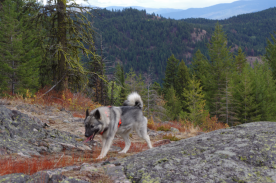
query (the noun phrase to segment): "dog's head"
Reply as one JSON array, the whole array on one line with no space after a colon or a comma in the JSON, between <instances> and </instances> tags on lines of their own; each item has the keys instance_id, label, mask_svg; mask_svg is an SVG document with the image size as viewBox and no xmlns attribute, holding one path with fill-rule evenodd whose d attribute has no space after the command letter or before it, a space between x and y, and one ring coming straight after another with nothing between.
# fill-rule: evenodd
<instances>
[{"instance_id":1,"label":"dog's head","mask_svg":"<svg viewBox=\"0 0 276 183\"><path fill-rule=\"evenodd\" d=\"M103 131L104 123L104 121L102 119L101 114L99 109L97 109L93 111L89 114L88 108L86 111L86 117L84 121L85 127L85 137L88 137L89 140L93 140L94 136L98 133Z\"/></svg>"}]
</instances>

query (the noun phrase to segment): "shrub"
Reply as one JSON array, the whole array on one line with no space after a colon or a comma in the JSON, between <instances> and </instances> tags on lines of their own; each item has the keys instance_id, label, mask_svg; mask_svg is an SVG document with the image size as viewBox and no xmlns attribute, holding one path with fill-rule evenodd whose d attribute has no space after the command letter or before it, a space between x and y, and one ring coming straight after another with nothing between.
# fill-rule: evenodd
<instances>
[{"instance_id":1,"label":"shrub","mask_svg":"<svg viewBox=\"0 0 276 183\"><path fill-rule=\"evenodd\" d=\"M163 139L169 139L171 141L177 141L182 140L178 138L174 135L170 134L168 135L163 136Z\"/></svg>"},{"instance_id":2,"label":"shrub","mask_svg":"<svg viewBox=\"0 0 276 183\"><path fill-rule=\"evenodd\" d=\"M154 130L155 124L152 117L148 120L147 126L148 128Z\"/></svg>"},{"instance_id":3,"label":"shrub","mask_svg":"<svg viewBox=\"0 0 276 183\"><path fill-rule=\"evenodd\" d=\"M163 125L161 127L160 125L157 129L157 131L170 131L170 127L169 127L166 125L167 126Z\"/></svg>"},{"instance_id":4,"label":"shrub","mask_svg":"<svg viewBox=\"0 0 276 183\"><path fill-rule=\"evenodd\" d=\"M228 125L221 122L218 122L218 120L216 116L212 117L211 118L209 113L208 115L201 125L201 127L204 131L208 131L207 132L216 130L225 128L229 127Z\"/></svg>"}]
</instances>

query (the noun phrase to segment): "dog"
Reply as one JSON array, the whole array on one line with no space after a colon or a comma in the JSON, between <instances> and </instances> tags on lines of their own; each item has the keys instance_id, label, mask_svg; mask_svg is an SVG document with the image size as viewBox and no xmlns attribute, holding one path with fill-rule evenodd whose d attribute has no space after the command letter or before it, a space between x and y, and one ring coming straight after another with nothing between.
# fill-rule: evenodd
<instances>
[{"instance_id":1,"label":"dog","mask_svg":"<svg viewBox=\"0 0 276 183\"><path fill-rule=\"evenodd\" d=\"M125 153L129 150L131 143L129 135L134 129L139 136L145 140L149 148L152 148L151 142L148 134L147 133L147 124L148 120L143 114L142 110L143 108L143 103L140 95L136 92L132 92L127 98L127 99L123 104L123 106L116 107L114 106L104 107L100 107L90 112L86 109L86 117L84 121L85 127L85 136L87 137L87 141L92 140L96 134L100 134L102 137L102 149L100 154L97 159L101 159L104 158L109 150L113 140L116 134L121 136L125 142L125 146L123 150L118 153Z\"/></svg>"}]
</instances>

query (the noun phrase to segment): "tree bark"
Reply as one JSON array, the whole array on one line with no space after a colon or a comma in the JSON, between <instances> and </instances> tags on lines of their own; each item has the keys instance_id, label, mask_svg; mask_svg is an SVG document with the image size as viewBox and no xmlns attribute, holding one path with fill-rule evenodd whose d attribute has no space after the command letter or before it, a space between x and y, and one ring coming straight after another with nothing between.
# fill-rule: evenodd
<instances>
[{"instance_id":1,"label":"tree bark","mask_svg":"<svg viewBox=\"0 0 276 183\"><path fill-rule=\"evenodd\" d=\"M59 81L65 75L66 75L62 81L59 84L57 88L58 91L62 91L68 88L68 75L67 77L68 64L66 63L66 59L64 53L68 52L67 51L67 47L66 30L66 22L65 18L66 6L66 0L58 0L57 6L58 8L58 42L63 50L63 52L61 51L58 52L58 69L57 74L58 72L58 76L57 80Z\"/></svg>"}]
</instances>

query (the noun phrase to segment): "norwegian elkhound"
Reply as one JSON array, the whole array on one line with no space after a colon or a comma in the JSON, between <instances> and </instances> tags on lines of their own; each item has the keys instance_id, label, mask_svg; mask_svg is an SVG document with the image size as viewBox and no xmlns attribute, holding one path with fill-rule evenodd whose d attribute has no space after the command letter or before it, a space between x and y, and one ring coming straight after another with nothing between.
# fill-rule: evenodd
<instances>
[{"instance_id":1,"label":"norwegian elkhound","mask_svg":"<svg viewBox=\"0 0 276 183\"><path fill-rule=\"evenodd\" d=\"M127 98L127 100L123 104L123 106L117 107L112 106L108 107L100 107L90 112L90 114L88 110L86 111L85 126L85 136L88 137L87 140L92 140L96 134L101 134L102 138L102 149L100 154L97 159L101 159L106 156L106 155L109 150L116 133L124 139L125 143L125 148L118 153L125 153L129 150L131 143L129 138L129 134L135 129L136 133L146 141L149 148L153 148L152 147L149 136L147 133L147 118L142 114L143 103L141 98L139 94L133 91Z\"/></svg>"}]
</instances>

